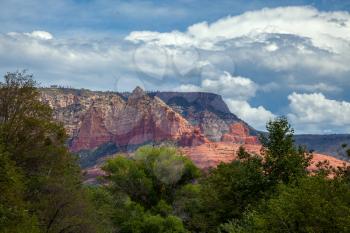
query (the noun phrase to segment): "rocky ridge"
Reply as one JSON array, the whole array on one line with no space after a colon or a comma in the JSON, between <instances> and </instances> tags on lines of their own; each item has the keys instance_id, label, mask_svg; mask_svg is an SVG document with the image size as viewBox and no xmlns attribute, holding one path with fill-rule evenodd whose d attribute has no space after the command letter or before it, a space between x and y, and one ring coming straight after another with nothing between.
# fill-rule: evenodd
<instances>
[{"instance_id":1,"label":"rocky ridge","mask_svg":"<svg viewBox=\"0 0 350 233\"><path fill-rule=\"evenodd\" d=\"M257 136L258 132L229 111L228 107L219 95L209 93L191 92L186 93L172 92L156 92L148 93L138 87L131 93L102 92L86 90L52 88L42 89L41 99L53 108L54 118L63 123L70 138L68 144L71 151L82 153L91 160L87 165L92 167L100 157L117 152L125 151L129 152L144 144L158 144L166 142L180 146L185 154L191 158L199 166L203 168L214 166L221 162L228 162L235 158L235 154L240 145L244 145L248 151L256 153L261 150Z\"/></svg>"},{"instance_id":2,"label":"rocky ridge","mask_svg":"<svg viewBox=\"0 0 350 233\"><path fill-rule=\"evenodd\" d=\"M165 141L172 141L184 146L196 145L207 142L208 140L197 126L193 126L181 115L166 104L156 96L150 96L140 88L138 86L126 99L116 93L96 93L90 92L76 93L72 92L66 93L62 93L58 90L44 90L41 97L43 101L48 103L54 110L54 117L64 125L70 138L69 146L72 151L77 152L84 150L92 150L106 143L115 143L118 147L126 149L135 145L141 145L147 143L159 143Z\"/></svg>"}]
</instances>

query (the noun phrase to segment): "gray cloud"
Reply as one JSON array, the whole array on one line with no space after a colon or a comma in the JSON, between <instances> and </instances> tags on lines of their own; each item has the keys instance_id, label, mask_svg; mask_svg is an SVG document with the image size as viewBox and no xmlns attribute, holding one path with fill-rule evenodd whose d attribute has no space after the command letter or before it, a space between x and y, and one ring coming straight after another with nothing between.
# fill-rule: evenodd
<instances>
[{"instance_id":1,"label":"gray cloud","mask_svg":"<svg viewBox=\"0 0 350 233\"><path fill-rule=\"evenodd\" d=\"M0 35L0 69L2 73L13 70L27 68L45 85L56 84L106 90L130 90L137 84L147 89L197 91L209 91L223 95L232 111L255 127L262 129L265 121L279 114L288 114L298 130L307 129L313 132L323 132L327 131L344 132L350 130L339 126L339 117L328 117L326 121L318 122L323 125L315 129L316 122L303 121L307 104L314 106L311 101L303 103L299 100L310 96L290 93L294 91L310 93L319 92L327 93L329 99L350 99L346 91L350 86L349 78L350 72L350 14L345 12L322 12L310 7L282 7L248 12L235 16L220 19L213 23L201 22L188 27L185 31L158 32L154 31L133 31L124 39L81 37L60 37L51 32L41 30L22 32L9 32ZM158 14L165 14L169 10L160 6ZM320 108L313 108L322 114L328 112ZM122 12L127 12L128 4ZM176 14L186 14L180 10ZM145 9L152 6L146 4Z\"/></svg>"}]
</instances>

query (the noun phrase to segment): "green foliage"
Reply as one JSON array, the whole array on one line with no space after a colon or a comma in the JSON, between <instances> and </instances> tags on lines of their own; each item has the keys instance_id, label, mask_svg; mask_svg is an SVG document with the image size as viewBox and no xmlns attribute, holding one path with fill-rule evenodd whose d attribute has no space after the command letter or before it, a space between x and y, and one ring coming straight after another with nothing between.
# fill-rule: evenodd
<instances>
[{"instance_id":1,"label":"green foliage","mask_svg":"<svg viewBox=\"0 0 350 233\"><path fill-rule=\"evenodd\" d=\"M240 222L232 222L222 226L223 232L235 233L238 232L284 232L338 232L349 232L350 228L350 202L349 198L350 192L350 188L349 184L342 182L338 179L326 179L321 176L314 176L312 177L306 177L300 180L298 185L280 185L278 188L278 195L263 203L256 211L252 211L246 214L245 219Z\"/></svg>"},{"instance_id":2,"label":"green foliage","mask_svg":"<svg viewBox=\"0 0 350 233\"><path fill-rule=\"evenodd\" d=\"M203 208L202 209L201 189L201 185L197 184L188 184L176 191L175 199L173 204L174 210L174 214L182 219L188 230L196 232L201 229L205 228L206 224L203 220L201 212Z\"/></svg>"},{"instance_id":3,"label":"green foliage","mask_svg":"<svg viewBox=\"0 0 350 233\"><path fill-rule=\"evenodd\" d=\"M106 178L109 183L108 189L117 205L113 215L112 220L119 232L182 232L187 232L184 227L181 219L173 215L174 210L173 205L177 191L199 177L200 173L197 167L186 157L181 155L175 148L163 146L157 147L145 146L140 148L136 151L135 155L130 158L121 156L108 160L102 169L107 173Z\"/></svg>"},{"instance_id":4,"label":"green foliage","mask_svg":"<svg viewBox=\"0 0 350 233\"><path fill-rule=\"evenodd\" d=\"M157 202L156 197L151 178L147 177L145 172L138 163L134 161L124 157L120 156L107 162L103 169L109 173L108 180L112 181L110 188L112 192L118 195L122 192L130 196L133 201L136 201L148 206L153 204Z\"/></svg>"},{"instance_id":5,"label":"green foliage","mask_svg":"<svg viewBox=\"0 0 350 233\"><path fill-rule=\"evenodd\" d=\"M209 232L217 232L217 226L233 218L241 218L244 210L250 206L255 204L263 197L268 189L267 182L263 169L261 156L250 155L241 149L239 154L241 160L234 161L228 164L221 164L215 169L210 172L206 179L202 181L202 187L201 194L203 213L202 218L202 222L205 223L202 231Z\"/></svg>"},{"instance_id":6,"label":"green foliage","mask_svg":"<svg viewBox=\"0 0 350 233\"><path fill-rule=\"evenodd\" d=\"M0 83L0 143L1 147L0 156L1 176L0 219L2 232L44 232L48 233L61 232L94 232L94 228L89 222L88 205L81 184L80 169L75 160L65 147L66 136L64 128L53 121L50 107L38 100L40 96L31 75L22 72L6 73L4 81Z\"/></svg>"},{"instance_id":7,"label":"green foliage","mask_svg":"<svg viewBox=\"0 0 350 233\"><path fill-rule=\"evenodd\" d=\"M281 182L286 183L294 182L300 177L307 175L307 167L310 165L311 155L307 153L305 149L301 147L297 148L294 145L293 135L294 131L289 124L286 118L281 117L269 122L268 122L266 127L268 131L268 136L261 135L260 140L263 146L262 153L265 159L264 168L269 180L273 185Z\"/></svg>"},{"instance_id":8,"label":"green foliage","mask_svg":"<svg viewBox=\"0 0 350 233\"><path fill-rule=\"evenodd\" d=\"M172 211L170 206L163 201L160 201L160 203L148 210L139 204L130 200L127 196L120 195L119 197L114 197L114 201L115 205L113 210L111 220L114 225L117 232L127 233L131 233L138 232L136 233L160 232L178 232L180 233L187 232L184 228L181 219L171 214Z\"/></svg>"},{"instance_id":9,"label":"green foliage","mask_svg":"<svg viewBox=\"0 0 350 233\"><path fill-rule=\"evenodd\" d=\"M108 161L103 168L108 174L107 179L112 182L110 187L113 193L126 193L131 199L131 200L139 203L146 207L150 207L155 205L162 199L172 203L175 190L185 184L192 181L200 175L198 168L187 158L179 154L175 148L163 147L158 147L144 146L137 150L132 159L120 156L117 157Z\"/></svg>"},{"instance_id":10,"label":"green foliage","mask_svg":"<svg viewBox=\"0 0 350 233\"><path fill-rule=\"evenodd\" d=\"M14 162L9 159L9 154L4 152L0 146L0 213L0 232L26 232L30 233L38 232L37 223L36 219L28 213L28 207L23 198L24 187L23 180L20 170L16 167Z\"/></svg>"},{"instance_id":11,"label":"green foliage","mask_svg":"<svg viewBox=\"0 0 350 233\"><path fill-rule=\"evenodd\" d=\"M238 159L228 164L221 164L215 169L211 170L206 178L202 179L201 184L201 194L200 196L201 210L189 221L191 226L195 225L191 221L196 222L200 232L216 232L219 225L233 219L232 224L243 218L246 211L255 207L262 201L269 198L275 191L278 184L292 184L297 182L308 174L307 169L310 163L311 157L303 148L298 148L294 146L293 131L286 118L282 117L267 123L268 134L266 136L262 135L260 139L263 145L262 156L252 155L245 151L242 146L238 152Z\"/></svg>"},{"instance_id":12,"label":"green foliage","mask_svg":"<svg viewBox=\"0 0 350 233\"><path fill-rule=\"evenodd\" d=\"M115 229L113 225L112 218L115 213L115 202L111 195L105 187L99 187L88 187L84 190L87 194L88 199L91 205L90 208L91 216L89 220L93 219L94 224L96 232L103 233L113 233Z\"/></svg>"}]
</instances>

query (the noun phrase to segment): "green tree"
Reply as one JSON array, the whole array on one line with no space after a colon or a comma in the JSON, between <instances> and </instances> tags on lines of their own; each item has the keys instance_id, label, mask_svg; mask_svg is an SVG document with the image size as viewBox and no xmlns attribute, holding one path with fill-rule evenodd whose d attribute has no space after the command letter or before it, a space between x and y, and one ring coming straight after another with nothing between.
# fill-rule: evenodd
<instances>
[{"instance_id":1,"label":"green tree","mask_svg":"<svg viewBox=\"0 0 350 233\"><path fill-rule=\"evenodd\" d=\"M206 225L203 221L202 213L203 207L202 209L203 204L201 196L202 195L201 188L201 184L187 184L176 191L176 195L173 204L174 210L174 214L182 219L187 229L193 232L198 232L202 229L204 229Z\"/></svg>"},{"instance_id":2,"label":"green tree","mask_svg":"<svg viewBox=\"0 0 350 233\"><path fill-rule=\"evenodd\" d=\"M52 112L49 106L40 101L40 94L32 77L24 72L6 73L3 82L0 83L0 144L3 148L2 159L6 167L4 176L10 178L8 189L14 189L18 190L15 196L5 193L5 200L10 200L14 198L22 199L25 212L30 214L37 222L32 221L33 229L38 228L43 232L94 232L94 227L88 219L86 200L82 187L79 167L75 159L67 150L65 145L66 137L64 128L52 120ZM12 222L7 219L3 226L10 226ZM1 206L6 205L6 201L2 199ZM12 174L18 173L17 177Z\"/></svg>"},{"instance_id":3,"label":"green tree","mask_svg":"<svg viewBox=\"0 0 350 233\"><path fill-rule=\"evenodd\" d=\"M304 148L295 146L293 137L294 131L285 117L280 117L272 121L268 122L266 127L268 132L267 135L261 135L260 140L262 144L262 154L265 160L264 165L264 170L268 178L272 185L280 183L280 182L285 183L293 182L300 177L307 175L307 167L309 166L312 155L306 152Z\"/></svg>"},{"instance_id":4,"label":"green tree","mask_svg":"<svg viewBox=\"0 0 350 233\"><path fill-rule=\"evenodd\" d=\"M268 190L267 181L263 169L262 158L256 155L252 155L246 152L241 148L239 152L239 159L227 164L221 163L217 168L212 170L208 175L201 183L201 206L202 210L198 213L202 216L196 218L202 218L200 222L202 227L201 232L216 232L219 225L233 218L241 218L243 213L249 206L254 205L262 198L265 196L265 192ZM195 218L196 222L199 221Z\"/></svg>"},{"instance_id":5,"label":"green tree","mask_svg":"<svg viewBox=\"0 0 350 233\"><path fill-rule=\"evenodd\" d=\"M90 205L91 218L89 220L93 219L95 223L95 231L99 233L114 233L116 230L113 224L112 219L115 214L115 210L116 206L112 196L105 186L89 186L85 188L87 194Z\"/></svg>"},{"instance_id":6,"label":"green tree","mask_svg":"<svg viewBox=\"0 0 350 233\"><path fill-rule=\"evenodd\" d=\"M156 232L187 232L183 225L182 220L174 215L173 205L177 191L192 182L199 177L200 173L197 167L186 157L180 154L175 148L163 146L157 147L145 146L138 149L132 157L119 156L107 161L103 168L106 173L106 178L109 183L108 189L112 196L116 207L112 219L115 226L119 231L124 233L133 232Z\"/></svg>"},{"instance_id":7,"label":"green tree","mask_svg":"<svg viewBox=\"0 0 350 233\"><path fill-rule=\"evenodd\" d=\"M246 152L242 146L238 152L238 159L228 164L221 164L216 168L211 170L207 176L201 180L201 193L200 197L201 209L196 216L189 221L195 221L201 232L216 232L219 225L230 220L234 222L240 220L248 209L253 209L263 200L268 198L273 195L278 184L283 183L285 184L294 183L308 174L307 168L310 163L311 155L307 153L304 149L294 145L293 135L293 131L286 118L281 117L267 123L267 134L261 136L262 150L262 156L254 155Z\"/></svg>"},{"instance_id":8,"label":"green tree","mask_svg":"<svg viewBox=\"0 0 350 233\"><path fill-rule=\"evenodd\" d=\"M24 189L23 178L20 170L16 168L15 163L9 159L8 153L4 153L0 144L0 231L5 233L9 232L15 232L22 233L26 232L30 233L39 232L39 229L36 227L38 224L34 216L31 216L28 211L28 206L24 200L24 194L23 196Z\"/></svg>"},{"instance_id":9,"label":"green tree","mask_svg":"<svg viewBox=\"0 0 350 233\"><path fill-rule=\"evenodd\" d=\"M176 189L190 182L199 177L200 173L199 169L186 157L181 155L175 148L167 147L157 147L145 146L138 149L132 158L128 158L121 156L115 158L108 161L103 168L107 174L106 179L111 182L110 188L113 193L126 193L131 199L131 200L139 203L148 208L155 205L162 199L170 203L173 201Z\"/></svg>"},{"instance_id":10,"label":"green tree","mask_svg":"<svg viewBox=\"0 0 350 233\"><path fill-rule=\"evenodd\" d=\"M350 202L349 198L350 192L350 188L349 184L338 179L328 179L323 176L311 176L300 179L298 184L287 185L285 184L279 185L277 195L264 203L254 211L248 212L243 220L239 222L235 221L222 225L222 232L236 233L239 232L263 232L280 233L289 232L302 233L317 232L321 233L332 232L350 232Z\"/></svg>"}]
</instances>

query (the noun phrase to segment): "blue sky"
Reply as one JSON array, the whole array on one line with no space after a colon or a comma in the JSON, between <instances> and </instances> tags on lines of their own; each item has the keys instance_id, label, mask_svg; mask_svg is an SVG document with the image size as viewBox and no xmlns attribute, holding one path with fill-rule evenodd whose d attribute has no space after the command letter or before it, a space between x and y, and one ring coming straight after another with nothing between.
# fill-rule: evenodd
<instances>
[{"instance_id":1,"label":"blue sky","mask_svg":"<svg viewBox=\"0 0 350 233\"><path fill-rule=\"evenodd\" d=\"M133 89L137 84L149 90L206 91L221 94L232 112L258 129L262 129L267 120L279 115L287 115L298 133L350 133L350 80L350 1L332 0L307 1L303 0L265 1L209 1L203 0L155 1L72 0L50 1L28 0L2 0L0 11L0 70L1 74L19 69L28 69L42 85L56 84L81 88L122 91Z\"/></svg>"}]
</instances>

